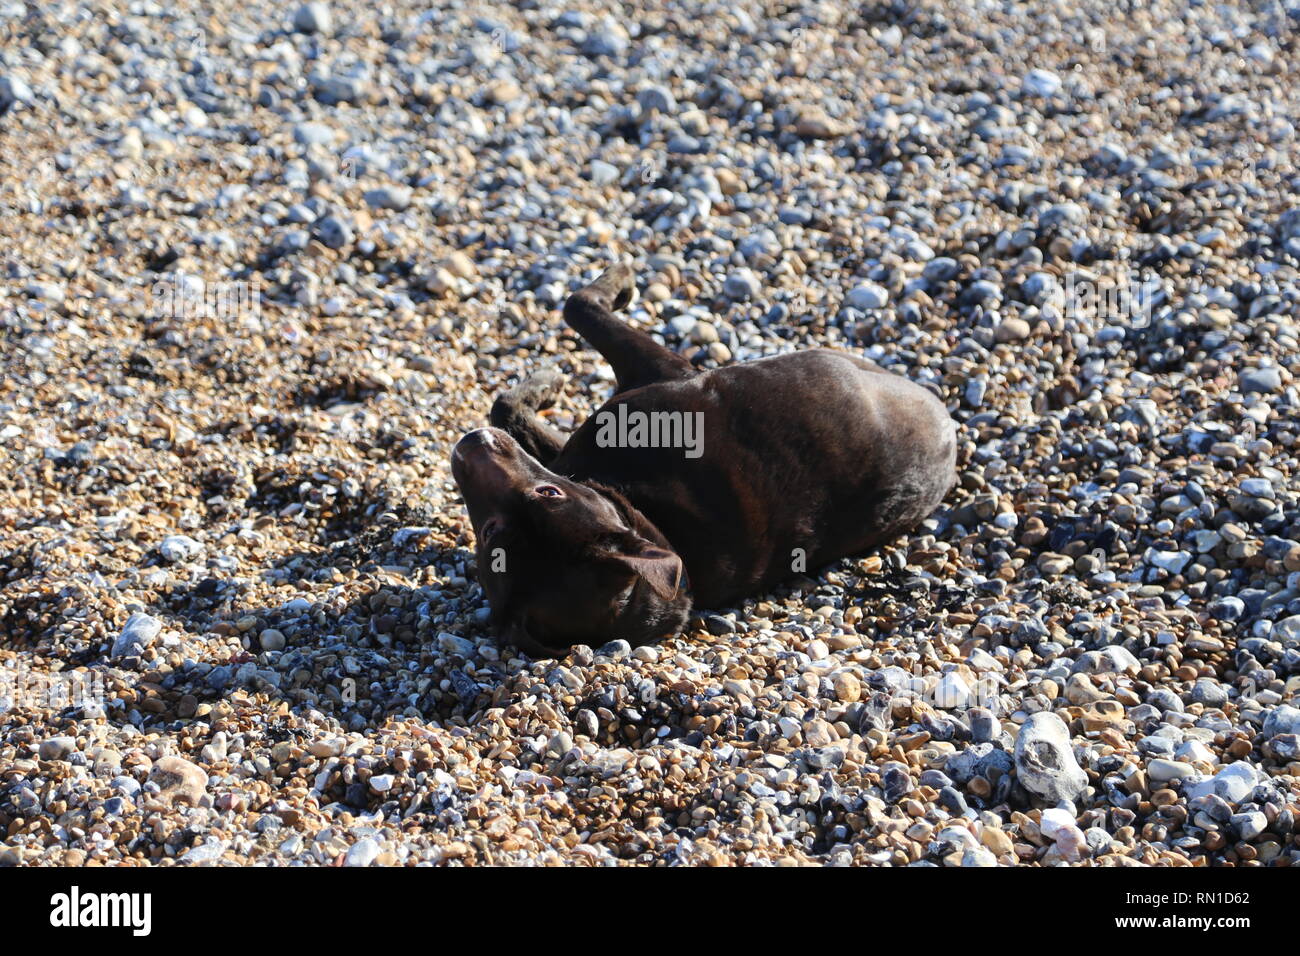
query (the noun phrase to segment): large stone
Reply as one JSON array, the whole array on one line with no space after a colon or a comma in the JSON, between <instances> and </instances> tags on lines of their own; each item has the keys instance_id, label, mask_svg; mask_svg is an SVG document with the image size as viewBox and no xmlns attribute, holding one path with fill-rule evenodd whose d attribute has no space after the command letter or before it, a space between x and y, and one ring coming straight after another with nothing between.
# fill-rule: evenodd
<instances>
[{"instance_id":1,"label":"large stone","mask_svg":"<svg viewBox=\"0 0 1300 956\"><path fill-rule=\"evenodd\" d=\"M1073 674L1106 674L1119 673L1136 674L1141 666L1135 657L1125 648L1119 645L1111 645L1099 650L1087 651L1076 660L1072 668Z\"/></svg>"},{"instance_id":2,"label":"large stone","mask_svg":"<svg viewBox=\"0 0 1300 956\"><path fill-rule=\"evenodd\" d=\"M1023 724L1016 742L1014 755L1017 777L1026 790L1050 803L1077 800L1088 786L1088 777L1074 758L1067 726L1061 718L1050 712L1041 712L1033 715Z\"/></svg>"},{"instance_id":3,"label":"large stone","mask_svg":"<svg viewBox=\"0 0 1300 956\"><path fill-rule=\"evenodd\" d=\"M1216 796L1230 804L1240 803L1251 793L1258 782L1259 776L1254 767L1245 761L1240 761L1223 768L1214 777L1183 784L1183 791L1189 801L1211 795Z\"/></svg>"},{"instance_id":4,"label":"large stone","mask_svg":"<svg viewBox=\"0 0 1300 956\"><path fill-rule=\"evenodd\" d=\"M153 764L149 779L160 787L160 796L173 804L180 802L187 803L192 806L197 806L207 790L208 776L201 768L179 756L169 755L161 758Z\"/></svg>"},{"instance_id":5,"label":"large stone","mask_svg":"<svg viewBox=\"0 0 1300 956\"><path fill-rule=\"evenodd\" d=\"M1276 735L1287 734L1300 734L1300 709L1289 705L1278 705L1271 710L1265 719L1262 730L1262 738L1269 739Z\"/></svg>"}]
</instances>

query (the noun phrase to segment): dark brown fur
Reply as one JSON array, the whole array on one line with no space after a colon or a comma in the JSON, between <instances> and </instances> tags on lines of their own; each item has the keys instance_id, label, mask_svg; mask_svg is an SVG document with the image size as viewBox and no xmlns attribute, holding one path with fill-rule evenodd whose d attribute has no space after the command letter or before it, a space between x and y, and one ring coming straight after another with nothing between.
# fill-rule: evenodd
<instances>
[{"instance_id":1,"label":"dark brown fur","mask_svg":"<svg viewBox=\"0 0 1300 956\"><path fill-rule=\"evenodd\" d=\"M538 376L499 398L491 411L494 427L467 434L453 453L453 470L477 534L479 574L501 634L533 653L549 653L574 643L601 644L616 637L643 644L679 630L693 604L713 608L764 590L802 567L811 569L875 547L925 519L955 482L955 427L941 404L924 389L853 354L818 348L702 372L611 314L631 300L631 269L618 265L567 301L564 318L614 366L619 388L602 410L702 412L703 455L689 459L680 448L600 447L596 415L565 439L536 416L560 388L558 376ZM493 571L495 557L504 561L504 571Z\"/></svg>"}]
</instances>

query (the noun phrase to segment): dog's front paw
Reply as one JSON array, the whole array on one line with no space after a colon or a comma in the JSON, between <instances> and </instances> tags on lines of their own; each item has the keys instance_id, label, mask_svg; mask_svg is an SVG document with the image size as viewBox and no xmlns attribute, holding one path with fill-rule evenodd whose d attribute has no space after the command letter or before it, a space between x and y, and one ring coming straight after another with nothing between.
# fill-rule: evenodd
<instances>
[{"instance_id":1,"label":"dog's front paw","mask_svg":"<svg viewBox=\"0 0 1300 956\"><path fill-rule=\"evenodd\" d=\"M628 263L619 263L610 267L598 278L582 290L592 298L604 305L612 311L617 311L629 305L635 291L635 272Z\"/></svg>"},{"instance_id":2,"label":"dog's front paw","mask_svg":"<svg viewBox=\"0 0 1300 956\"><path fill-rule=\"evenodd\" d=\"M529 376L512 390L518 397L520 403L535 410L550 408L561 395L566 378L564 374L554 369L543 369Z\"/></svg>"}]
</instances>

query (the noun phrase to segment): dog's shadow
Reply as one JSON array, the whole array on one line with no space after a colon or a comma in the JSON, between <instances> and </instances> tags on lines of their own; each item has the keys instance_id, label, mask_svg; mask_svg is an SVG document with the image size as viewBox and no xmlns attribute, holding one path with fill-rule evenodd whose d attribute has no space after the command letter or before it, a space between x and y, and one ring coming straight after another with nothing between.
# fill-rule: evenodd
<instances>
[{"instance_id":1,"label":"dog's shadow","mask_svg":"<svg viewBox=\"0 0 1300 956\"><path fill-rule=\"evenodd\" d=\"M251 585L214 576L172 586L150 611L176 629L239 649L232 654L219 652L186 661L161 677L147 670L140 680L152 702L152 718L186 720L223 710L236 694L262 694L296 708L313 710L335 720L343 730L371 730L391 718L410 718L434 725L469 725L499 696L508 672L500 660L485 659L473 641L486 632L486 602L474 578L474 555L462 539L445 532L430 515L428 525L410 527L411 543L395 549L392 538L401 525L364 533L317 550L300 550L284 555L267 569L274 583L311 594L260 605L246 600ZM358 574L368 580L362 591L348 585Z\"/></svg>"}]
</instances>

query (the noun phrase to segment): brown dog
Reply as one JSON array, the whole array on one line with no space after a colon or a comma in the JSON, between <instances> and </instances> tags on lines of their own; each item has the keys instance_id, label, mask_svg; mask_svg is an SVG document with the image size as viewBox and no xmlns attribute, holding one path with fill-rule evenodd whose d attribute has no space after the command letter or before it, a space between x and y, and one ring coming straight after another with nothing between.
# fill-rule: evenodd
<instances>
[{"instance_id":1,"label":"brown dog","mask_svg":"<svg viewBox=\"0 0 1300 956\"><path fill-rule=\"evenodd\" d=\"M680 630L692 606L719 607L790 576L875 547L918 523L932 511L955 482L955 425L940 402L923 388L849 353L816 348L703 372L611 314L629 303L634 289L631 268L619 264L567 300L565 320L612 364L618 391L601 409L566 439L535 414L554 400L562 383L559 374L538 374L496 400L489 418L494 426L468 433L453 450L452 469L477 537L478 572L499 634L531 654L549 656L577 642L597 646L620 637L635 646Z\"/></svg>"}]
</instances>

